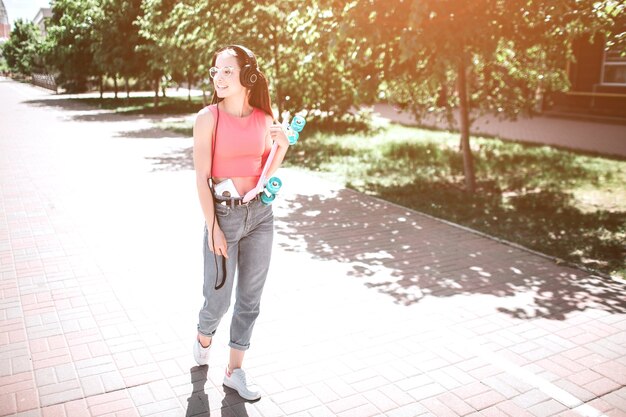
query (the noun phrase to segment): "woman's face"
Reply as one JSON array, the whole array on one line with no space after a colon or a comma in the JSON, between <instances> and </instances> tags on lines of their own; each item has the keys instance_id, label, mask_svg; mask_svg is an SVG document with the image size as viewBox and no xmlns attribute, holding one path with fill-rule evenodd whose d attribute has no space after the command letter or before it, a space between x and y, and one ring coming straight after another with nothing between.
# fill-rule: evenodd
<instances>
[{"instance_id":1,"label":"woman's face","mask_svg":"<svg viewBox=\"0 0 626 417\"><path fill-rule=\"evenodd\" d=\"M224 98L240 94L245 94L246 90L240 83L240 68L236 58L230 51L223 51L217 55L215 67L219 70L213 78L213 82L218 98Z\"/></svg>"}]
</instances>

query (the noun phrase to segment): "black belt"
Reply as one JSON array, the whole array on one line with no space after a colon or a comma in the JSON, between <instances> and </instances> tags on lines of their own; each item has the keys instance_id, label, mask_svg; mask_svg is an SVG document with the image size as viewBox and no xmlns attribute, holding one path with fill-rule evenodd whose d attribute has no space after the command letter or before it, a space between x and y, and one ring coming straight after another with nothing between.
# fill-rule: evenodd
<instances>
[{"instance_id":1,"label":"black belt","mask_svg":"<svg viewBox=\"0 0 626 417\"><path fill-rule=\"evenodd\" d=\"M250 204L255 201L260 199L260 194L257 194L255 197L248 201L247 202L243 202L243 198L237 198L239 199L231 198L226 198L218 196L214 196L215 200L215 204L219 204L232 207L237 206L246 206Z\"/></svg>"}]
</instances>

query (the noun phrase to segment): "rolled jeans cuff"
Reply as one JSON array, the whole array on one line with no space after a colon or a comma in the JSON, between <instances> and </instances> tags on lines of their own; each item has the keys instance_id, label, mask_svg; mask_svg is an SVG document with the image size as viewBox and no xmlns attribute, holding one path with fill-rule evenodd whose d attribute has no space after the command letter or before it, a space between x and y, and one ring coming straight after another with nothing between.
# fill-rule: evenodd
<instances>
[{"instance_id":1,"label":"rolled jeans cuff","mask_svg":"<svg viewBox=\"0 0 626 417\"><path fill-rule=\"evenodd\" d=\"M230 347L237 350L244 351L248 350L250 346L251 345L241 345L231 341L229 343L229 347Z\"/></svg>"},{"instance_id":2,"label":"rolled jeans cuff","mask_svg":"<svg viewBox=\"0 0 626 417\"><path fill-rule=\"evenodd\" d=\"M197 329L198 333L204 336L213 338L217 330L213 330L215 331L209 333L205 332L203 332L200 328L199 324L198 323Z\"/></svg>"}]
</instances>

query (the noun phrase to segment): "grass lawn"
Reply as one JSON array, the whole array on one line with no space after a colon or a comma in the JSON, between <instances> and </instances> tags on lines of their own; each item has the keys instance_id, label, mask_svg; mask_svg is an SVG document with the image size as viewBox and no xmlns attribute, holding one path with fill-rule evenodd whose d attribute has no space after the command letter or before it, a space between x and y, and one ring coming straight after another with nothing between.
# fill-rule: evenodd
<instances>
[{"instance_id":1,"label":"grass lawn","mask_svg":"<svg viewBox=\"0 0 626 417\"><path fill-rule=\"evenodd\" d=\"M477 190L474 196L463 192L463 159L458 150L458 134L391 124L372 133L335 133L317 130L313 125L307 126L302 139L287 155L285 166L304 168L333 178L351 188L444 219L463 225L573 263L622 278L626 278L626 160L593 156L549 147L503 141L497 139L473 137L471 141L475 162ZM203 105L197 97L190 103L179 98L167 99L162 107L153 109L151 98L125 100L94 100L91 104L128 114L165 113L176 114L195 113ZM161 123L160 127L191 136L190 122Z\"/></svg>"}]
</instances>

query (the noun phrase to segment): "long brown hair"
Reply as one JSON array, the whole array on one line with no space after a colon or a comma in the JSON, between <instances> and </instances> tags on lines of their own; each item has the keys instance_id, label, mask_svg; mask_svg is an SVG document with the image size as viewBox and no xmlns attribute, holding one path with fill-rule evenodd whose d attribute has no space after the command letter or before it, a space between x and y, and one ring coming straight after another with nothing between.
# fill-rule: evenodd
<instances>
[{"instance_id":1,"label":"long brown hair","mask_svg":"<svg viewBox=\"0 0 626 417\"><path fill-rule=\"evenodd\" d=\"M263 111L274 119L274 114L272 110L267 77L259 69L258 71L258 78L249 92L249 104L254 107L258 108ZM221 53L227 51L236 57L237 62L240 68L243 68L247 63L255 66L258 68L257 60L252 52L252 62L250 62L250 58L246 58L239 53L238 50L229 45L219 49L214 53L211 67L215 66L217 57ZM223 98L219 98L214 90L212 98L211 104L216 104L223 100Z\"/></svg>"}]
</instances>

